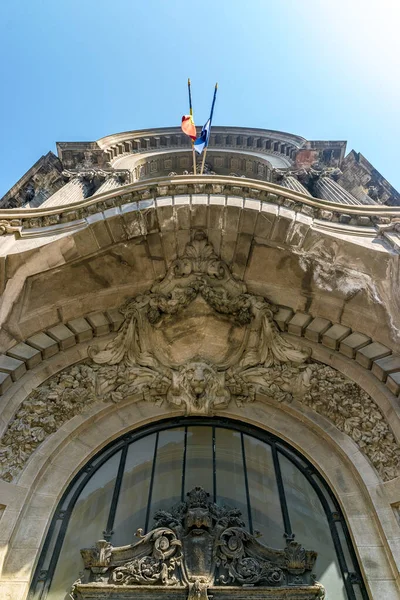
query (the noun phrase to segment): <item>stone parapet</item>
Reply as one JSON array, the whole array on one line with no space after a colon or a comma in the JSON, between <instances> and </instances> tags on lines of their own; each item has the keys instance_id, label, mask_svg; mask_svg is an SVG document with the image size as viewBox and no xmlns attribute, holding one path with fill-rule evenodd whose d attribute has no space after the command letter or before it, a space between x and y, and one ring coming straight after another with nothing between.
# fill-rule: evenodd
<instances>
[{"instance_id":1,"label":"stone parapet","mask_svg":"<svg viewBox=\"0 0 400 600\"><path fill-rule=\"evenodd\" d=\"M361 233L368 228L390 239L388 234L396 235L400 220L400 207L345 205L311 197L272 183L234 177L211 175L195 176L185 175L153 179L122 186L116 189L59 207L43 207L36 209L8 209L0 210L0 230L3 234L18 233L23 236L25 231L45 229L43 233L47 234L56 226L55 232L93 215L118 207L122 209L130 205L133 211L157 206L179 204L184 196L184 203L190 203L193 196L203 195L202 204L213 204L211 197L219 197L222 204L229 204L229 197L235 197L242 207L245 199L257 201L258 211L266 204L282 206L307 215L326 224L350 226Z\"/></svg>"}]
</instances>

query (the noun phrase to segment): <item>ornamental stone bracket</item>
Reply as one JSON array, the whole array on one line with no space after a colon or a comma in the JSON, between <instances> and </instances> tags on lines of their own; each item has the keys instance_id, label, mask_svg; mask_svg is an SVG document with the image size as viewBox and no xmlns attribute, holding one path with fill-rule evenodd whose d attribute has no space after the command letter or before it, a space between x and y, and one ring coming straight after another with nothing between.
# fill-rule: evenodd
<instances>
[{"instance_id":1,"label":"ornamental stone bracket","mask_svg":"<svg viewBox=\"0 0 400 600\"><path fill-rule=\"evenodd\" d=\"M0 478L11 482L19 473L34 450L64 423L96 402L117 403L130 397L134 400L167 405L188 415L211 415L228 407L233 401L240 405L259 400L302 404L321 414L352 439L371 462L385 482L400 475L400 448L390 427L374 400L356 384L332 368L311 360L308 353L292 346L280 333L273 318L278 308L263 297L249 293L245 284L234 277L229 268L215 253L204 232L196 230L182 257L172 262L165 277L145 293L128 300L120 310L123 321L116 336L104 348L95 346L89 348L89 359L62 371L37 388L23 401L0 442Z\"/></svg>"},{"instance_id":2,"label":"ornamental stone bracket","mask_svg":"<svg viewBox=\"0 0 400 600\"><path fill-rule=\"evenodd\" d=\"M189 600L208 600L208 590L215 593L219 587L220 597L229 597L240 588L246 588L246 597L256 596L274 600L280 598L291 600L323 599L326 595L323 586L316 582L312 572L317 558L316 552L305 550L292 536L287 538L284 550L277 550L267 547L247 531L239 510L219 506L211 501L208 494L199 486L188 492L186 500L174 506L168 511L158 511L154 517L155 528L144 535L140 528L136 535L140 538L138 542L121 547L114 547L105 540L98 541L94 547L81 550L85 571L72 587L71 598L77 600L104 598L115 600L122 598L159 598L166 587L175 592L183 592Z\"/></svg>"}]
</instances>

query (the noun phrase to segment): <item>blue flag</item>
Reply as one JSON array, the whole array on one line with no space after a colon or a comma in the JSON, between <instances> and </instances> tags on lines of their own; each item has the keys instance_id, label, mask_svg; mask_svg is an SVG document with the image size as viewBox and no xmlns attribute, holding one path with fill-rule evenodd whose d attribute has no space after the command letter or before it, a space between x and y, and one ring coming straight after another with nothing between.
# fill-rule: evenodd
<instances>
[{"instance_id":1,"label":"blue flag","mask_svg":"<svg viewBox=\"0 0 400 600\"><path fill-rule=\"evenodd\" d=\"M194 143L194 148L198 154L202 153L205 147L207 147L209 141L211 125L211 121L209 118L206 123L203 127L200 136Z\"/></svg>"}]
</instances>

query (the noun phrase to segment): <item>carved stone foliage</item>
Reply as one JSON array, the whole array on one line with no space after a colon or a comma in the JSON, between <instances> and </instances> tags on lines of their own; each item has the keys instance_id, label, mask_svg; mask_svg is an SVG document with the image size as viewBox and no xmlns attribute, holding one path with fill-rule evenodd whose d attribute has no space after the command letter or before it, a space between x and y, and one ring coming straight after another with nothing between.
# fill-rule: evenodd
<instances>
[{"instance_id":1,"label":"carved stone foliage","mask_svg":"<svg viewBox=\"0 0 400 600\"><path fill-rule=\"evenodd\" d=\"M317 556L315 552L306 550L291 537L287 539L284 550L275 550L264 545L246 530L239 510L219 506L211 501L208 494L198 486L188 493L186 501L173 506L170 511L159 511L154 515L155 528L145 535L138 529L139 541L131 545L116 548L102 539L94 547L81 550L85 571L83 577L73 585L72 598L81 599L92 595L94 584L100 597L113 597L111 589L125 589L124 597L138 597L138 586L166 586L187 589L189 599L207 600L207 590L212 587L237 586L264 588L275 588L281 592L285 589L306 592L301 598L324 598L324 588L316 582L312 572ZM276 595L270 590L269 598L282 598L282 592Z\"/></svg>"},{"instance_id":2,"label":"carved stone foliage","mask_svg":"<svg viewBox=\"0 0 400 600\"><path fill-rule=\"evenodd\" d=\"M63 424L98 400L95 394L95 379L97 366L90 366L86 364L81 364L69 368L54 376L45 383L33 391L20 407L1 440L0 445L0 478L6 481L12 481L22 468L35 449L52 433L58 430Z\"/></svg>"},{"instance_id":3,"label":"carved stone foliage","mask_svg":"<svg viewBox=\"0 0 400 600\"><path fill-rule=\"evenodd\" d=\"M264 298L249 293L244 284L234 278L226 264L219 259L203 233L198 230L182 256L172 263L165 277L147 292L129 300L121 309L124 320L118 333L103 350L92 346L89 351L90 359L57 375L35 390L22 404L0 442L0 478L10 481L16 476L37 446L65 422L97 401L119 402L128 397L160 404L164 402L186 414L209 415L228 406L231 401L241 404L264 399L289 403L295 401L308 406L334 423L339 430L349 435L370 460L385 481L400 475L400 448L388 424L374 401L358 386L331 368L311 361L307 353L293 347L278 330L273 319L275 307ZM200 343L201 335L205 336L205 343Z\"/></svg>"}]
</instances>

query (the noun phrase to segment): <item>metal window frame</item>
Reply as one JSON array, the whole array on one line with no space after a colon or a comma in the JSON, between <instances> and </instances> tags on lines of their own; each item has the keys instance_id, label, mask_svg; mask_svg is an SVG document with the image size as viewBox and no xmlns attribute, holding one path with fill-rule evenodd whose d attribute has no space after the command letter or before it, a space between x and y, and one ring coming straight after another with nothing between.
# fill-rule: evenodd
<instances>
[{"instance_id":1,"label":"metal window frame","mask_svg":"<svg viewBox=\"0 0 400 600\"><path fill-rule=\"evenodd\" d=\"M319 472L301 453L278 437L257 427L235 420L219 417L177 417L159 421L132 431L111 442L93 457L74 477L62 496L51 522L35 571L28 596L28 600L46 600L54 574L72 512L83 488L102 465L118 452L121 451L108 518L103 534L106 539L111 539L128 449L131 444L152 434L156 434L152 463L145 530L148 531L157 455L159 432L180 427L185 427L182 469L181 498L184 498L186 456L187 450L187 428L194 426L212 427L213 498L216 499L216 428L226 428L240 433L241 448L244 471L247 508L250 530L252 530L252 521L245 448L243 438L244 433L270 446L272 451L272 456L282 513L285 535L289 536L293 535L286 499L285 488L279 464L279 452L295 465L314 489L323 507L331 533L345 587L349 600L356 600L353 585L358 585L364 600L368 600L369 596L366 590L347 524L336 497L325 480ZM337 521L341 523L350 557L354 566L354 570L349 570L336 526ZM43 569L57 524L62 521L47 569ZM328 504L327 495L334 509ZM67 508L63 506L68 498Z\"/></svg>"}]
</instances>

